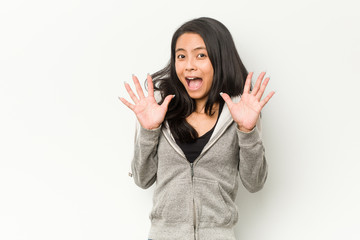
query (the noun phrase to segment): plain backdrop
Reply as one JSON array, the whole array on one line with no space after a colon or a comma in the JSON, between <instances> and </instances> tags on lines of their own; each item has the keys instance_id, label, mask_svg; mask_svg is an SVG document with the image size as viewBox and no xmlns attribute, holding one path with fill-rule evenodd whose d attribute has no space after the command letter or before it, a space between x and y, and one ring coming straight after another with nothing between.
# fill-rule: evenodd
<instances>
[{"instance_id":1,"label":"plain backdrop","mask_svg":"<svg viewBox=\"0 0 360 240\"><path fill-rule=\"evenodd\" d=\"M359 90L360 42L358 1L307 0L295 1L284 0L196 1L191 0L173 1L66 0L60 1L32 0L13 0L0 2L0 240L79 240L118 239L145 240L150 226L149 216L154 186L146 190L140 189L128 175L132 158L135 121L134 114L118 100L118 96L128 97L123 85L124 81L131 82L131 74L135 74L143 81L148 73L152 73L165 66L170 56L170 43L173 32L185 21L202 16L214 17L224 23L231 32L242 60L249 71L254 71L256 76L264 70L271 78L267 91L273 90L277 92L263 111L263 136L269 167L269 174L264 190L251 195L241 184L237 200L239 211L239 221L235 229L239 240L310 240L360 239L360 189Z\"/></svg>"}]
</instances>

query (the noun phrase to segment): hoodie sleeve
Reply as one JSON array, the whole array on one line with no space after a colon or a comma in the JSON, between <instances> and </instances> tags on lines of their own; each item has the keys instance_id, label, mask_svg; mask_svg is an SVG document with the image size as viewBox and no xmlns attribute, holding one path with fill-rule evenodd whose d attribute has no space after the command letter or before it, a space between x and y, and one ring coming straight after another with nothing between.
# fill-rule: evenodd
<instances>
[{"instance_id":1,"label":"hoodie sleeve","mask_svg":"<svg viewBox=\"0 0 360 240\"><path fill-rule=\"evenodd\" d=\"M239 145L240 149L239 154L240 160L239 169L240 177L244 186L248 191L253 193L261 190L266 180L267 176L267 172L268 168L265 156L265 151L261 137L261 124L259 119L256 126L251 132L245 133L237 129L237 133L239 141Z\"/></svg>"},{"instance_id":2,"label":"hoodie sleeve","mask_svg":"<svg viewBox=\"0 0 360 240\"><path fill-rule=\"evenodd\" d=\"M134 152L134 156L131 165L132 174L135 184L144 189L148 188L154 183L156 179L157 167L157 160L158 162L157 153L157 149L159 138L161 131L161 126L156 129L150 130L144 129L138 122L137 129L135 135Z\"/></svg>"}]
</instances>

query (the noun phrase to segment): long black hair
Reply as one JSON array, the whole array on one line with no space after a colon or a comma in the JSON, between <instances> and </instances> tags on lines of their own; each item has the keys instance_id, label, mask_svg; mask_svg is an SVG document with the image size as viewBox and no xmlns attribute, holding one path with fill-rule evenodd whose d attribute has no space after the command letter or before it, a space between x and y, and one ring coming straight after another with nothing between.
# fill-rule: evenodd
<instances>
[{"instance_id":1,"label":"long black hair","mask_svg":"<svg viewBox=\"0 0 360 240\"><path fill-rule=\"evenodd\" d=\"M208 97L205 107L205 113L209 115L213 114L212 108L215 103L224 104L223 100L219 94L221 92L227 93L231 96L237 96L242 94L246 78L248 73L239 56L232 37L228 29L220 22L214 19L206 17L201 17L187 22L180 26L173 35L171 45L171 57L167 66L152 75L155 90L159 90L163 99L168 95L175 94L175 98L171 99L165 119L168 122L171 132L175 138L182 142L193 142L198 136L196 131L185 119L196 109L195 101L188 94L185 88L177 76L175 66L175 49L177 40L183 33L195 33L200 35L205 43L209 58L214 70L213 82Z\"/></svg>"}]
</instances>

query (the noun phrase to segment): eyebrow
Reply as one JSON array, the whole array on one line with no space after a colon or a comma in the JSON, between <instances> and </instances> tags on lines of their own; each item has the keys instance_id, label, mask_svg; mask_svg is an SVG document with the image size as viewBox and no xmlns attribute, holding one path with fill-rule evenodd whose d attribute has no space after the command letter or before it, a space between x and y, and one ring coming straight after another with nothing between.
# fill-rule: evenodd
<instances>
[{"instance_id":1,"label":"eyebrow","mask_svg":"<svg viewBox=\"0 0 360 240\"><path fill-rule=\"evenodd\" d=\"M202 49L206 50L206 47L202 46L198 47L197 47L192 50L193 51L200 50L204 50ZM185 49L181 48L179 48L174 51L176 52L181 51L185 51Z\"/></svg>"}]
</instances>

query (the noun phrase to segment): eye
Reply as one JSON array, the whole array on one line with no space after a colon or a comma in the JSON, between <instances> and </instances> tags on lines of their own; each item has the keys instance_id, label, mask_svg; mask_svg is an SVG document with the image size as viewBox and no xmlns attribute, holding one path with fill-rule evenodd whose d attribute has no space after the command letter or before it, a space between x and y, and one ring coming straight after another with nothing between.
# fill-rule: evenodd
<instances>
[{"instance_id":1,"label":"eye","mask_svg":"<svg viewBox=\"0 0 360 240\"><path fill-rule=\"evenodd\" d=\"M203 53L199 53L201 54L198 54L198 58L205 58L206 56L207 55Z\"/></svg>"},{"instance_id":2,"label":"eye","mask_svg":"<svg viewBox=\"0 0 360 240\"><path fill-rule=\"evenodd\" d=\"M186 57L184 56L186 55L180 54L177 56L178 59L182 59Z\"/></svg>"}]
</instances>

